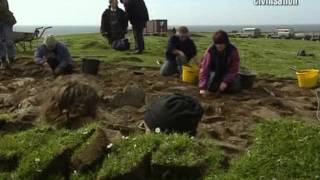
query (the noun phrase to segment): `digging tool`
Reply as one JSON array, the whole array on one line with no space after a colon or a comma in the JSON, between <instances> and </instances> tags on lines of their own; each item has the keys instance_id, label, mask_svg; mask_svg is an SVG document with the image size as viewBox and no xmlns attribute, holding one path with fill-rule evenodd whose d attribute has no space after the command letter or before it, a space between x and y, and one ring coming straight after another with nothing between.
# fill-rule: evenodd
<instances>
[{"instance_id":1,"label":"digging tool","mask_svg":"<svg viewBox=\"0 0 320 180\"><path fill-rule=\"evenodd\" d=\"M295 72L298 72L297 68L292 66L293 67L289 67L289 69Z\"/></svg>"}]
</instances>

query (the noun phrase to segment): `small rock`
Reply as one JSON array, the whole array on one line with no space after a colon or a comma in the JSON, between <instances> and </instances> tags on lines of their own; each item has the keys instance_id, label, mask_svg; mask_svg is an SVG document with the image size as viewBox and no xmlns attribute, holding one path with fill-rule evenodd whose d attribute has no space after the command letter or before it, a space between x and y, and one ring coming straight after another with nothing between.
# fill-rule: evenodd
<instances>
[{"instance_id":1,"label":"small rock","mask_svg":"<svg viewBox=\"0 0 320 180\"><path fill-rule=\"evenodd\" d=\"M6 87L1 85L0 87L0 91L3 92L7 92L9 89Z\"/></svg>"},{"instance_id":2,"label":"small rock","mask_svg":"<svg viewBox=\"0 0 320 180\"><path fill-rule=\"evenodd\" d=\"M35 82L35 79L33 78L16 78L18 79L14 79L12 83L8 85L9 88L16 89L24 86Z\"/></svg>"},{"instance_id":3,"label":"small rock","mask_svg":"<svg viewBox=\"0 0 320 180\"><path fill-rule=\"evenodd\" d=\"M133 106L139 108L144 105L145 98L145 94L144 89L140 87L137 85L131 85L129 86L128 86L121 92L117 94L112 98L111 102L111 106L115 108L119 108L127 105L128 106Z\"/></svg>"},{"instance_id":4,"label":"small rock","mask_svg":"<svg viewBox=\"0 0 320 180\"><path fill-rule=\"evenodd\" d=\"M269 119L280 118L280 115L276 112L266 107L261 107L261 108L252 112L253 117L256 117L258 119Z\"/></svg>"},{"instance_id":5,"label":"small rock","mask_svg":"<svg viewBox=\"0 0 320 180\"><path fill-rule=\"evenodd\" d=\"M7 107L12 106L16 104L16 100L14 96L11 94L0 94L0 106L5 107Z\"/></svg>"},{"instance_id":6,"label":"small rock","mask_svg":"<svg viewBox=\"0 0 320 180\"><path fill-rule=\"evenodd\" d=\"M228 151L235 152L243 152L245 149L241 147L237 146L234 145L226 142L218 141L214 141L214 142L216 145L217 146L222 148Z\"/></svg>"},{"instance_id":7,"label":"small rock","mask_svg":"<svg viewBox=\"0 0 320 180\"><path fill-rule=\"evenodd\" d=\"M166 85L166 83L165 83L161 81L156 83L151 87L152 90L159 91L165 89Z\"/></svg>"},{"instance_id":8,"label":"small rock","mask_svg":"<svg viewBox=\"0 0 320 180\"><path fill-rule=\"evenodd\" d=\"M174 86L176 87L171 87L167 89L167 91L174 92L188 92L189 90L189 88L185 86Z\"/></svg>"},{"instance_id":9,"label":"small rock","mask_svg":"<svg viewBox=\"0 0 320 180\"><path fill-rule=\"evenodd\" d=\"M149 107L154 103L161 98L161 95L157 94L150 94L150 93L146 95L145 102L146 106Z\"/></svg>"},{"instance_id":10,"label":"small rock","mask_svg":"<svg viewBox=\"0 0 320 180\"><path fill-rule=\"evenodd\" d=\"M104 132L111 142L115 142L119 140L121 140L122 136L123 136L120 131L109 129L103 129Z\"/></svg>"}]
</instances>

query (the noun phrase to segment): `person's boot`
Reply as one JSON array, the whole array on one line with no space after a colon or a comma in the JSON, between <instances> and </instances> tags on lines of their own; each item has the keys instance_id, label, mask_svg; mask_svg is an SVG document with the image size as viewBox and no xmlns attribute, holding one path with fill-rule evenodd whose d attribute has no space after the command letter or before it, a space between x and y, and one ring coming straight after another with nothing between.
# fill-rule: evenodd
<instances>
[{"instance_id":1,"label":"person's boot","mask_svg":"<svg viewBox=\"0 0 320 180\"><path fill-rule=\"evenodd\" d=\"M9 57L9 64L14 64L15 62L15 58L13 57Z\"/></svg>"},{"instance_id":2,"label":"person's boot","mask_svg":"<svg viewBox=\"0 0 320 180\"><path fill-rule=\"evenodd\" d=\"M6 59L6 57L2 57L1 60L1 65L0 69L4 70L5 69L9 69L10 68L8 63Z\"/></svg>"}]
</instances>

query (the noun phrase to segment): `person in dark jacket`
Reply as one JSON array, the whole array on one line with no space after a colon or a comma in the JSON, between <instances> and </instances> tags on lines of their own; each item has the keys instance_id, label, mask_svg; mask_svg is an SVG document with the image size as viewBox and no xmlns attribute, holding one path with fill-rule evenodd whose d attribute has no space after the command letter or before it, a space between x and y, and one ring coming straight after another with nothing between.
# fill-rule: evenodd
<instances>
[{"instance_id":1,"label":"person in dark jacket","mask_svg":"<svg viewBox=\"0 0 320 180\"><path fill-rule=\"evenodd\" d=\"M110 5L108 9L105 10L102 16L101 25L101 34L108 39L109 43L110 44L111 44L115 41L122 39L124 39L127 32L128 25L128 21L126 13L121 9L118 6L118 0L109 0Z\"/></svg>"},{"instance_id":2,"label":"person in dark jacket","mask_svg":"<svg viewBox=\"0 0 320 180\"><path fill-rule=\"evenodd\" d=\"M9 6L7 0L0 0L0 49L1 67L2 69L10 67L9 66L7 59L8 55L9 63L13 63L15 59L16 53L15 44L14 46L13 37L13 25L17 24L16 23L16 20L13 14L9 9Z\"/></svg>"},{"instance_id":3,"label":"person in dark jacket","mask_svg":"<svg viewBox=\"0 0 320 180\"><path fill-rule=\"evenodd\" d=\"M200 94L205 96L210 94L210 92L221 92L236 93L241 91L241 84L239 75L240 67L240 57L238 49L233 45L230 42L228 35L225 31L217 31L213 37L214 45L209 48L205 54L201 64L200 73L200 78L199 82Z\"/></svg>"},{"instance_id":4,"label":"person in dark jacket","mask_svg":"<svg viewBox=\"0 0 320 180\"><path fill-rule=\"evenodd\" d=\"M145 4L144 0L120 0L124 5L130 22L132 25L133 32L135 40L135 53L138 54L142 53L144 51L145 47L143 32L146 25L146 22L149 21L149 16L147 8Z\"/></svg>"},{"instance_id":5,"label":"person in dark jacket","mask_svg":"<svg viewBox=\"0 0 320 180\"><path fill-rule=\"evenodd\" d=\"M195 60L196 54L197 54L197 50L196 46L194 42L190 37L190 35L189 31L187 27L181 26L178 31L178 35L174 35L169 39L168 46L166 52L166 61L162 66L160 70L160 74L163 76L170 76L178 73L180 76L182 73L182 65L187 64L193 59Z\"/></svg>"},{"instance_id":6,"label":"person in dark jacket","mask_svg":"<svg viewBox=\"0 0 320 180\"><path fill-rule=\"evenodd\" d=\"M38 47L35 53L35 60L36 64L42 66L45 70L52 69L53 74L56 76L67 74L72 74L73 72L73 60L67 47L62 43L57 41L54 36L50 35L49 35L45 37L43 44Z\"/></svg>"}]
</instances>

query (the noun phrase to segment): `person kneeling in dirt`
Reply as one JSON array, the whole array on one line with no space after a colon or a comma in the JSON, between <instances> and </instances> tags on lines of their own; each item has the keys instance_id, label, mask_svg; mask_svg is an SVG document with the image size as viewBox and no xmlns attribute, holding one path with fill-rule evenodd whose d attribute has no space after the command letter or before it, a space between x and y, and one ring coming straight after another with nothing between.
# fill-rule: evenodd
<instances>
[{"instance_id":1,"label":"person kneeling in dirt","mask_svg":"<svg viewBox=\"0 0 320 180\"><path fill-rule=\"evenodd\" d=\"M170 133L187 133L192 136L195 136L197 133L197 129L198 125L202 118L204 111L200 104L194 99L188 96L183 95L179 94L172 95L161 98L153 104L152 104L150 108L146 111L144 120L147 131L148 132L152 131L157 133L161 132Z\"/></svg>"},{"instance_id":2,"label":"person kneeling in dirt","mask_svg":"<svg viewBox=\"0 0 320 180\"><path fill-rule=\"evenodd\" d=\"M214 45L207 50L201 63L199 87L200 89L200 94L204 96L208 95L211 92L217 92L236 93L241 91L241 86L240 77L238 74L240 70L240 58L238 49L233 45L230 42L228 35L225 31L217 31L213 37Z\"/></svg>"},{"instance_id":3,"label":"person kneeling in dirt","mask_svg":"<svg viewBox=\"0 0 320 180\"><path fill-rule=\"evenodd\" d=\"M65 74L72 74L73 72L73 60L71 56L67 47L62 43L57 41L54 36L50 35L49 35L45 37L43 44L38 47L35 53L35 62L40 65L46 70L51 68L55 76L57 76Z\"/></svg>"},{"instance_id":4,"label":"person kneeling in dirt","mask_svg":"<svg viewBox=\"0 0 320 180\"><path fill-rule=\"evenodd\" d=\"M108 9L105 10L102 16L101 25L101 34L108 39L110 45L111 45L116 41L118 41L125 38L125 34L127 33L128 23L128 19L126 14L123 10L118 7L118 0L109 0L110 5Z\"/></svg>"},{"instance_id":5,"label":"person kneeling in dirt","mask_svg":"<svg viewBox=\"0 0 320 180\"><path fill-rule=\"evenodd\" d=\"M190 37L190 35L189 31L187 27L181 26L178 31L178 35L173 35L170 39L168 43L168 45L166 53L166 61L162 66L160 72L161 76L171 76L178 73L180 76L182 73L182 66L190 62L191 59L195 59L197 52L196 46L194 42Z\"/></svg>"}]
</instances>

